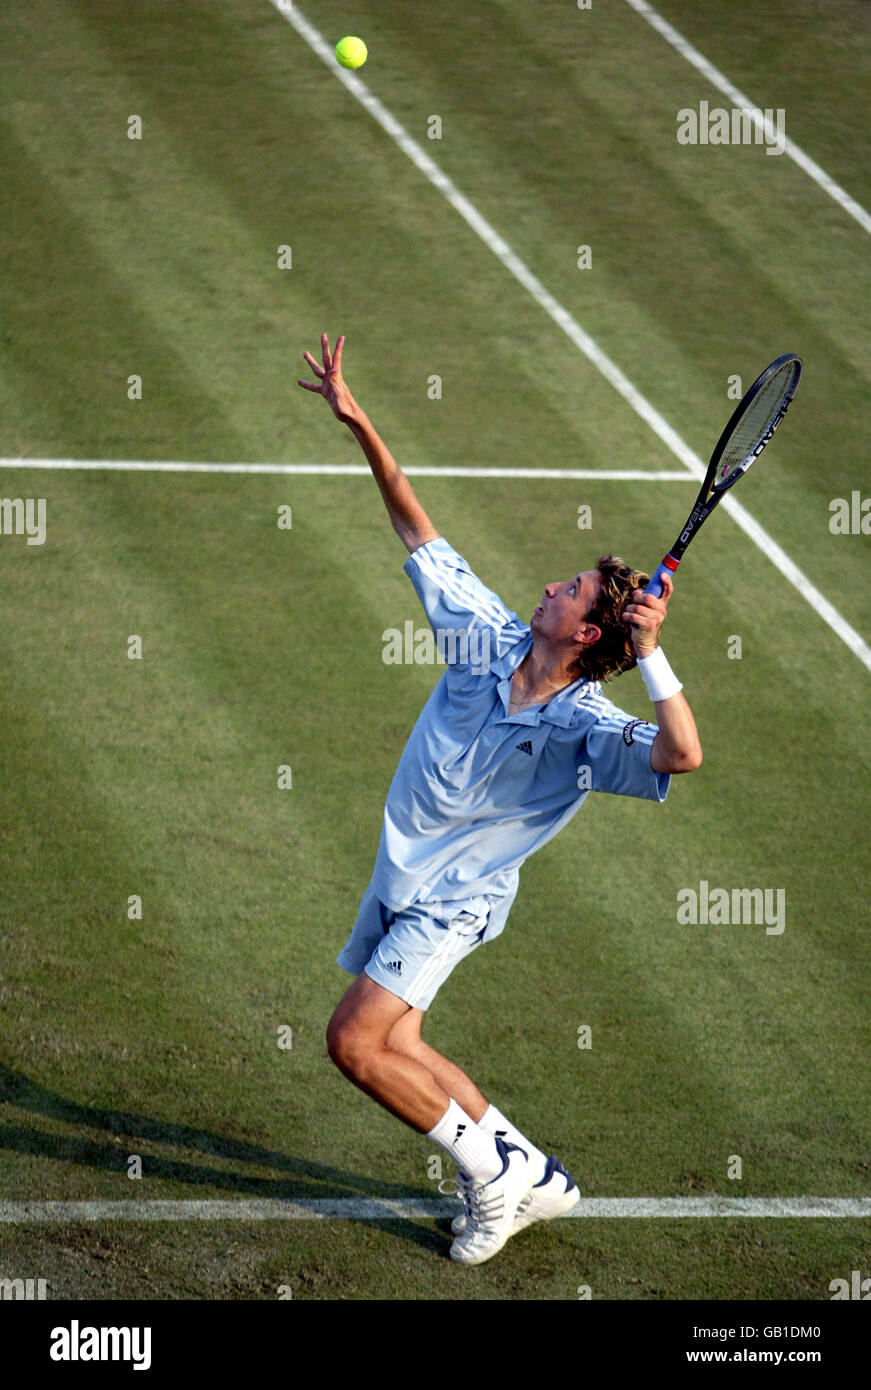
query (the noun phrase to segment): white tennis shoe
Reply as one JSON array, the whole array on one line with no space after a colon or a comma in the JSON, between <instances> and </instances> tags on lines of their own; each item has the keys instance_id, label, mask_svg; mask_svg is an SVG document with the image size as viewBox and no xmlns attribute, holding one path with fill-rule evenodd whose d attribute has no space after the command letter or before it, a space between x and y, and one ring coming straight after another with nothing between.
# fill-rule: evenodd
<instances>
[{"instance_id":1,"label":"white tennis shoe","mask_svg":"<svg viewBox=\"0 0 871 1390\"><path fill-rule=\"evenodd\" d=\"M565 1214L574 1207L580 1197L580 1193L570 1173L555 1156L550 1156L547 1161L544 1176L530 1189L517 1208L510 1234L514 1234L537 1221L554 1219ZM464 1212L453 1219L451 1229L456 1236L466 1229L468 1212L467 1201L470 1185L467 1175L461 1172L457 1176L458 1194L464 1204Z\"/></svg>"},{"instance_id":2,"label":"white tennis shoe","mask_svg":"<svg viewBox=\"0 0 871 1390\"><path fill-rule=\"evenodd\" d=\"M466 1215L462 1232L452 1243L450 1253L452 1259L470 1265L483 1263L498 1253L511 1235L518 1207L530 1190L531 1176L525 1151L496 1137L495 1143L504 1167L499 1175L487 1183L474 1185L464 1173L462 1189Z\"/></svg>"}]
</instances>

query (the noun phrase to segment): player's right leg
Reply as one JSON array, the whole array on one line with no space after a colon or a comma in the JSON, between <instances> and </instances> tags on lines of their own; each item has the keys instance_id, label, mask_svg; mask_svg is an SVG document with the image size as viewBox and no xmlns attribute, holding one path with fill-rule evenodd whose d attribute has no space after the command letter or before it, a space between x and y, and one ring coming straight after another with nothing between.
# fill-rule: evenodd
<instances>
[{"instance_id":1,"label":"player's right leg","mask_svg":"<svg viewBox=\"0 0 871 1390\"><path fill-rule=\"evenodd\" d=\"M393 1049L388 1041L394 1027L411 1006L362 972L346 992L331 1018L327 1032L328 1051L331 1059L347 1078L405 1123L423 1133L431 1131L448 1108L451 1098L441 1087L431 1072L416 1057Z\"/></svg>"}]
</instances>

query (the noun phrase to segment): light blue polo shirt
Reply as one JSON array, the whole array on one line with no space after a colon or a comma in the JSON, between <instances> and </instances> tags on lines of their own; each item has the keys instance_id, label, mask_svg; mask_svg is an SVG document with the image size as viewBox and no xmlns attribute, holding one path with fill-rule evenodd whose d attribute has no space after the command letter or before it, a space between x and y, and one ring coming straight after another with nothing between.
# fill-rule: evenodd
<instances>
[{"instance_id":1,"label":"light blue polo shirt","mask_svg":"<svg viewBox=\"0 0 871 1390\"><path fill-rule=\"evenodd\" d=\"M476 577L467 563L442 536L415 550L404 563L448 664L426 703L409 738L390 787L371 889L394 912L427 899L460 900L479 894L513 896L522 862L549 841L573 817L591 790L664 801L671 778L650 769L650 750L658 728L624 713L602 695L600 683L579 679L542 706L508 715L513 673L532 646L531 629Z\"/></svg>"}]
</instances>

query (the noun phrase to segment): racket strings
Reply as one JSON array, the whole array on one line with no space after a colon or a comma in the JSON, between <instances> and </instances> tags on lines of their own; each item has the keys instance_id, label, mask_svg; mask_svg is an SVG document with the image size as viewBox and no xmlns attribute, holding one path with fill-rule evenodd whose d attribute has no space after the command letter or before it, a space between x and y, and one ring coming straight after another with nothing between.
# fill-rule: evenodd
<instances>
[{"instance_id":1,"label":"racket strings","mask_svg":"<svg viewBox=\"0 0 871 1390\"><path fill-rule=\"evenodd\" d=\"M796 378L795 363L789 362L779 369L760 390L736 423L730 436L723 449L716 471L715 486L720 487L753 455L778 421L784 404L790 397Z\"/></svg>"}]
</instances>

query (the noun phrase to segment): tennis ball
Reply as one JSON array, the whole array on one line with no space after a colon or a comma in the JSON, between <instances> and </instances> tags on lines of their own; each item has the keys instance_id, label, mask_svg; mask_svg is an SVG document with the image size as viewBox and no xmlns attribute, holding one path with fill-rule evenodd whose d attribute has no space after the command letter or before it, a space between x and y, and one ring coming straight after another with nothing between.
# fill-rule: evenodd
<instances>
[{"instance_id":1,"label":"tennis ball","mask_svg":"<svg viewBox=\"0 0 871 1390\"><path fill-rule=\"evenodd\" d=\"M343 67L354 69L361 67L366 61L368 54L366 44L358 37L350 36L344 38L336 45L335 54L338 61Z\"/></svg>"}]
</instances>

